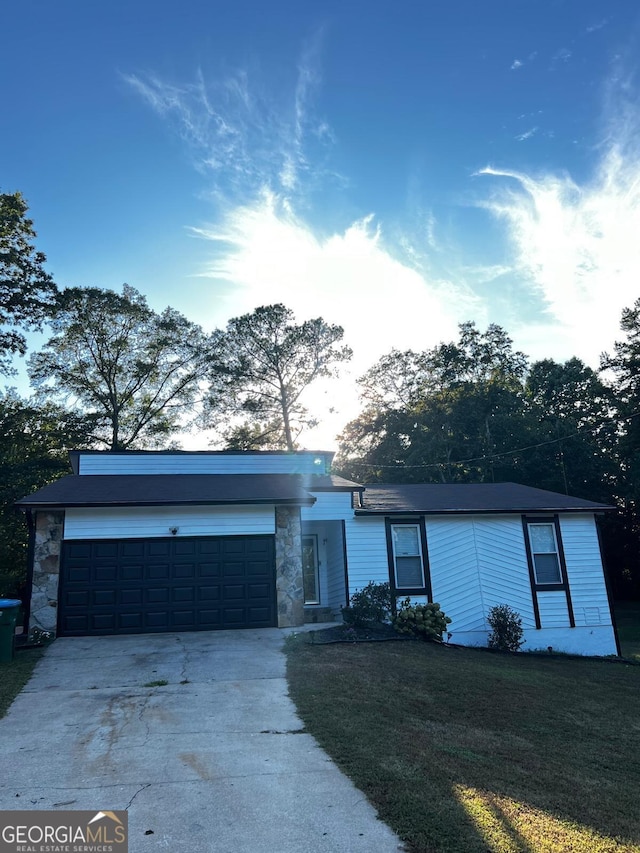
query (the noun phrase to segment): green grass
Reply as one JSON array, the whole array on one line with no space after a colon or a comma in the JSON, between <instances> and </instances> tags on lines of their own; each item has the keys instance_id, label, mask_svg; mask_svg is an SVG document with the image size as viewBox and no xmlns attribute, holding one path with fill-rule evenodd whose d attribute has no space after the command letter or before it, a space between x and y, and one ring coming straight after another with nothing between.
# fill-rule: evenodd
<instances>
[{"instance_id":1,"label":"green grass","mask_svg":"<svg viewBox=\"0 0 640 853\"><path fill-rule=\"evenodd\" d=\"M29 680L35 666L44 651L41 647L32 649L26 649L16 652L13 659L10 663L0 663L0 719L4 716L15 698Z\"/></svg>"},{"instance_id":2,"label":"green grass","mask_svg":"<svg viewBox=\"0 0 640 853\"><path fill-rule=\"evenodd\" d=\"M640 602L617 602L614 608L616 620L621 648L621 652L623 657L636 660L640 663Z\"/></svg>"},{"instance_id":3,"label":"green grass","mask_svg":"<svg viewBox=\"0 0 640 853\"><path fill-rule=\"evenodd\" d=\"M558 657L496 654L480 650L447 648L419 642L333 645L306 644L303 638L287 647L290 691L306 727L374 804L380 815L416 853L627 853L640 853L638 794L640 787L640 667L627 664Z\"/></svg>"}]
</instances>

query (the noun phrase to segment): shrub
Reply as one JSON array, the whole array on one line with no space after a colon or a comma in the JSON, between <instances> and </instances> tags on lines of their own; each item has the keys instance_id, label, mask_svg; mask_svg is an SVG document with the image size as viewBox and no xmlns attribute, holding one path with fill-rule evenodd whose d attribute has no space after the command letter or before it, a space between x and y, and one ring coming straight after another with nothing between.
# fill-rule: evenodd
<instances>
[{"instance_id":1,"label":"shrub","mask_svg":"<svg viewBox=\"0 0 640 853\"><path fill-rule=\"evenodd\" d=\"M369 582L362 590L358 590L350 597L350 606L342 608L343 619L346 624L359 627L366 627L378 623L382 623L389 620L391 609L391 597L389 583L381 583Z\"/></svg>"},{"instance_id":2,"label":"shrub","mask_svg":"<svg viewBox=\"0 0 640 853\"><path fill-rule=\"evenodd\" d=\"M420 637L426 641L442 642L443 633L452 620L444 614L438 603L418 604L412 605L408 597L402 603L393 620L394 627L399 633L410 634Z\"/></svg>"},{"instance_id":3,"label":"shrub","mask_svg":"<svg viewBox=\"0 0 640 853\"><path fill-rule=\"evenodd\" d=\"M523 642L523 635L522 620L519 614L507 604L493 606L486 617L491 630L488 640L488 647L505 651L518 652Z\"/></svg>"}]
</instances>

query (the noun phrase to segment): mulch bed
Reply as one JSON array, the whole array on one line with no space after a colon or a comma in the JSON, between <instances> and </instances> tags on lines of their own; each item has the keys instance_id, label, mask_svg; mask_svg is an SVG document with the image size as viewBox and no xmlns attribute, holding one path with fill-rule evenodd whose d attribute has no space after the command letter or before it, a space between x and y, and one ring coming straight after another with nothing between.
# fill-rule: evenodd
<instances>
[{"instance_id":1,"label":"mulch bed","mask_svg":"<svg viewBox=\"0 0 640 853\"><path fill-rule=\"evenodd\" d=\"M341 625L316 631L309 632L309 641L314 644L371 642L392 641L416 641L415 637L399 633L390 625L379 623L368 627Z\"/></svg>"}]
</instances>

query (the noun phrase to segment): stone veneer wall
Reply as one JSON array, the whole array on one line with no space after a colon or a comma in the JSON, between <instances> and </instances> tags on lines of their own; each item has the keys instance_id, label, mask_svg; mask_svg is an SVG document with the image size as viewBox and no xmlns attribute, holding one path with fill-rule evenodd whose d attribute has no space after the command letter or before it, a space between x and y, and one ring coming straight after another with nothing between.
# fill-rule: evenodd
<instances>
[{"instance_id":1,"label":"stone veneer wall","mask_svg":"<svg viewBox=\"0 0 640 853\"><path fill-rule=\"evenodd\" d=\"M304 603L302 561L301 516L299 507L276 506L276 524L275 549L278 627L298 626L304 624Z\"/></svg>"},{"instance_id":2,"label":"stone veneer wall","mask_svg":"<svg viewBox=\"0 0 640 853\"><path fill-rule=\"evenodd\" d=\"M61 543L64 523L64 512L37 512L35 523L34 559L31 601L30 629L37 628L55 633L57 626L57 614Z\"/></svg>"}]
</instances>

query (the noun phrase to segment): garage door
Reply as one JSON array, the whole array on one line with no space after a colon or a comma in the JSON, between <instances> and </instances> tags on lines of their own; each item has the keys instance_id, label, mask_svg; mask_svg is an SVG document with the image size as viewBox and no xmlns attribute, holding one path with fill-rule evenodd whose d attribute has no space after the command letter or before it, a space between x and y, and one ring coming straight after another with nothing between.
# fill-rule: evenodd
<instances>
[{"instance_id":1,"label":"garage door","mask_svg":"<svg viewBox=\"0 0 640 853\"><path fill-rule=\"evenodd\" d=\"M62 543L58 633L62 635L116 634L260 627L274 626L276 622L274 536L210 537L66 541Z\"/></svg>"}]
</instances>

